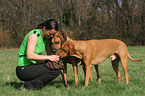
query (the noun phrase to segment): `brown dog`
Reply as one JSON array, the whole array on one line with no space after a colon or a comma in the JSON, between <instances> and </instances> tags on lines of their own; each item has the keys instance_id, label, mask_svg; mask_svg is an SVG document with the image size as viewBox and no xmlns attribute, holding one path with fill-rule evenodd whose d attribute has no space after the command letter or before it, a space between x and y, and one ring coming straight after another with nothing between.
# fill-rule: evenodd
<instances>
[{"instance_id":1,"label":"brown dog","mask_svg":"<svg viewBox=\"0 0 145 96\"><path fill-rule=\"evenodd\" d=\"M82 57L75 55L73 56L68 56L64 58L62 58L64 65L64 75L65 85L67 85L67 75L66 77L67 71L67 63L72 64L72 65L74 69L75 84L77 85L78 81L77 65L80 61L82 61ZM64 34L62 33L56 33L52 39L51 44L53 52L55 53L60 50L60 49L65 42L68 41L76 41L74 40L73 40ZM94 65L97 75L97 80L98 78L99 83L101 83L100 74L99 76L98 68L98 64L96 65ZM84 62L82 62L81 63L84 73L84 76L86 76L86 69L84 65ZM90 79L92 82L92 71L90 74Z\"/></svg>"},{"instance_id":2,"label":"brown dog","mask_svg":"<svg viewBox=\"0 0 145 96\"><path fill-rule=\"evenodd\" d=\"M72 64L72 65L74 69L75 84L77 85L78 81L77 66L77 65L81 60L81 58L77 58L73 56L68 56L64 58L62 58L62 59L64 66L64 75L65 85L67 85L67 81L66 77L67 79L66 73L67 75L67 63ZM64 34L62 33L56 33L52 39L51 43L53 44L51 44L53 52L55 53L60 50L60 49L65 42L68 41L75 41L73 40Z\"/></svg>"},{"instance_id":3,"label":"brown dog","mask_svg":"<svg viewBox=\"0 0 145 96\"><path fill-rule=\"evenodd\" d=\"M91 70L91 66L92 64L96 65L100 63L114 54L115 54L116 58L115 60L112 60L112 64L113 68L117 75L119 83L120 83L121 77L121 75L118 68L119 62L120 60L125 74L126 80L127 85L129 83L129 79L127 69L127 57L134 61L142 61L140 60L135 60L131 58L128 52L127 46L121 41L116 39L103 39L101 40L97 40L79 41L68 41L63 44L61 50L56 54L63 58L67 56L76 56L82 58L85 65L86 70L85 87L88 86L89 79L90 77L93 78L90 75L92 74Z\"/></svg>"}]
</instances>

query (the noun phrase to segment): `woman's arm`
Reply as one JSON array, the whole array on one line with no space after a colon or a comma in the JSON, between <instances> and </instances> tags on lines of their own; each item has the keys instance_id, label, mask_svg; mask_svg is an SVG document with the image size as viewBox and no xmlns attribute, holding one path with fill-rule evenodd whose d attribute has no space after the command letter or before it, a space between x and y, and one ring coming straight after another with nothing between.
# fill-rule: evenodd
<instances>
[{"instance_id":1,"label":"woman's arm","mask_svg":"<svg viewBox=\"0 0 145 96\"><path fill-rule=\"evenodd\" d=\"M39 55L35 53L34 54L35 49L38 39L37 35L35 34L30 34L28 39L27 52L27 59L34 60L48 60L55 61L59 61L59 56L55 55Z\"/></svg>"}]
</instances>

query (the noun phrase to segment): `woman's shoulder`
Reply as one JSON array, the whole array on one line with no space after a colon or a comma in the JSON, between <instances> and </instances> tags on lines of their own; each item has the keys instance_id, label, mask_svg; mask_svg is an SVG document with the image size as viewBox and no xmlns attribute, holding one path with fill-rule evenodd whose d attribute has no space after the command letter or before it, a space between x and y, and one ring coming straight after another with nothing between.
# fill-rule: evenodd
<instances>
[{"instance_id":1,"label":"woman's shoulder","mask_svg":"<svg viewBox=\"0 0 145 96\"><path fill-rule=\"evenodd\" d=\"M40 36L41 32L40 29L35 29L31 30L28 34L28 35L33 34L37 34L35 35Z\"/></svg>"}]
</instances>

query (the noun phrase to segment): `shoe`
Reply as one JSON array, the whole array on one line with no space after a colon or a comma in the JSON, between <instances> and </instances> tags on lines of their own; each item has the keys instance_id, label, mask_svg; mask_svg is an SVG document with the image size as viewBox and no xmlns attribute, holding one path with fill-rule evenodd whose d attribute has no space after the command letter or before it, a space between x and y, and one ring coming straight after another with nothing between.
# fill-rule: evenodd
<instances>
[{"instance_id":1,"label":"shoe","mask_svg":"<svg viewBox=\"0 0 145 96\"><path fill-rule=\"evenodd\" d=\"M36 82L35 80L35 83L33 79L32 81L25 81L24 86L25 88L30 89L34 89L38 90L41 89L44 85L44 83L39 80Z\"/></svg>"},{"instance_id":2,"label":"shoe","mask_svg":"<svg viewBox=\"0 0 145 96\"><path fill-rule=\"evenodd\" d=\"M34 81L36 82L32 81L35 83L35 89L40 90L38 89L42 89L44 87L44 83L42 81L38 80Z\"/></svg>"},{"instance_id":3,"label":"shoe","mask_svg":"<svg viewBox=\"0 0 145 96\"><path fill-rule=\"evenodd\" d=\"M30 89L35 89L33 82L29 81L25 81L24 86L25 88Z\"/></svg>"}]
</instances>

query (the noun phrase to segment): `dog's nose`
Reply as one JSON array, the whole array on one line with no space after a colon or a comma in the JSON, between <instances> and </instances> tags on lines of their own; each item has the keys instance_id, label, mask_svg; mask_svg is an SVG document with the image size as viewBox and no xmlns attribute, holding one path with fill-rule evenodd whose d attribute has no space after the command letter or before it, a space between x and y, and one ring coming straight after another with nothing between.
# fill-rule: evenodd
<instances>
[{"instance_id":1,"label":"dog's nose","mask_svg":"<svg viewBox=\"0 0 145 96\"><path fill-rule=\"evenodd\" d=\"M54 53L56 53L56 50L54 49L51 51Z\"/></svg>"}]
</instances>

